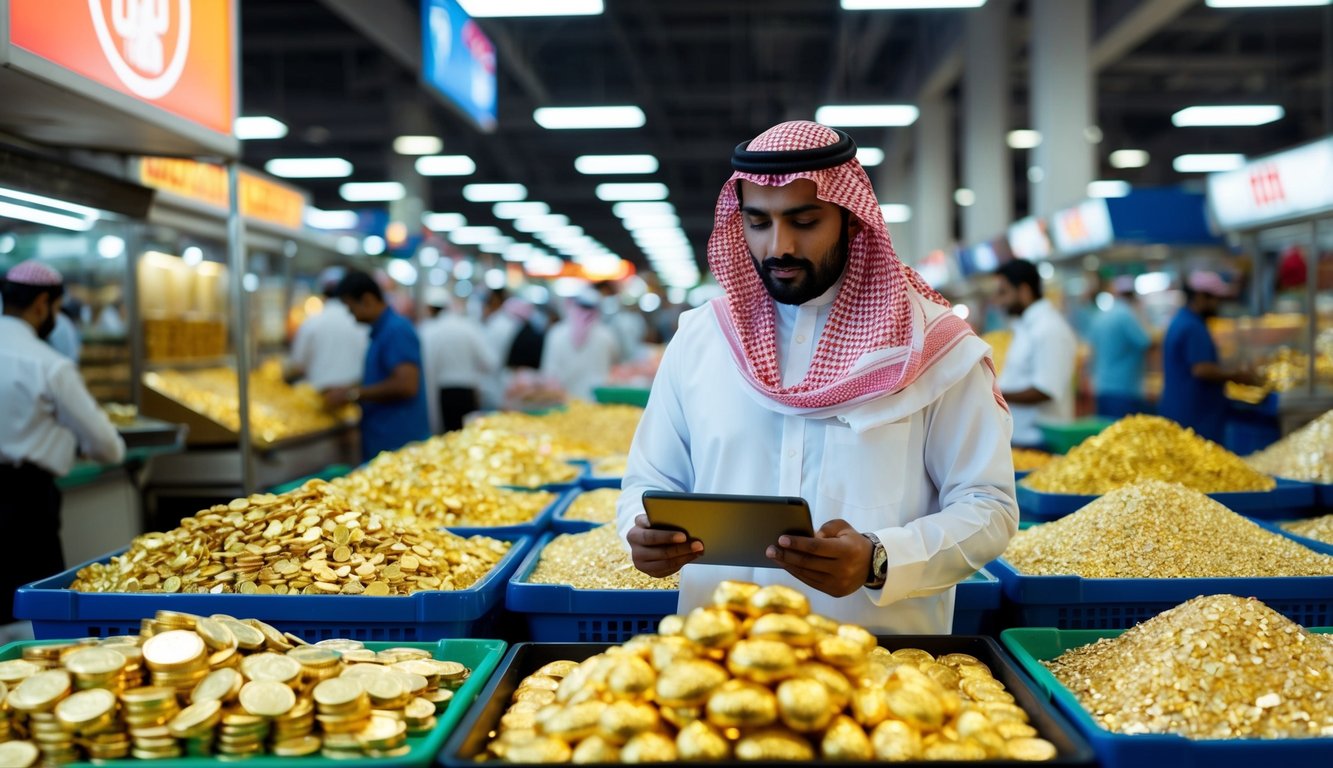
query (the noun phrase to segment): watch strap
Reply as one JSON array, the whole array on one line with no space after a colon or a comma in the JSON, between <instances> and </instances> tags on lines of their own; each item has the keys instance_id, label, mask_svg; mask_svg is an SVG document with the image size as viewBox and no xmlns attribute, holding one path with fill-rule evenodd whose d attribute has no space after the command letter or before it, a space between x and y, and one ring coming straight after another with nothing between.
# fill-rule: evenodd
<instances>
[{"instance_id":1,"label":"watch strap","mask_svg":"<svg viewBox=\"0 0 1333 768\"><path fill-rule=\"evenodd\" d=\"M873 545L869 569L864 586L871 589L881 589L887 581L887 553L882 543L876 534L865 532L861 534Z\"/></svg>"}]
</instances>

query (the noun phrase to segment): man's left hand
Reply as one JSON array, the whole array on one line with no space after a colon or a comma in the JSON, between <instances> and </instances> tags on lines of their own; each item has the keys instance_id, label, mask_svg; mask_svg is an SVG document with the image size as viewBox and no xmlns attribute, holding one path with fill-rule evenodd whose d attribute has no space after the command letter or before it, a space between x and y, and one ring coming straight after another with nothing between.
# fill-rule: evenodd
<instances>
[{"instance_id":1,"label":"man's left hand","mask_svg":"<svg viewBox=\"0 0 1333 768\"><path fill-rule=\"evenodd\" d=\"M769 558L804 583L835 598L849 595L864 585L868 577L873 549L872 543L841 518L824 523L813 538L787 535L781 536L777 544L769 546L766 553Z\"/></svg>"},{"instance_id":2,"label":"man's left hand","mask_svg":"<svg viewBox=\"0 0 1333 768\"><path fill-rule=\"evenodd\" d=\"M345 405L350 402L350 387L333 387L323 391L323 396L326 407L331 408L338 408Z\"/></svg>"}]
</instances>

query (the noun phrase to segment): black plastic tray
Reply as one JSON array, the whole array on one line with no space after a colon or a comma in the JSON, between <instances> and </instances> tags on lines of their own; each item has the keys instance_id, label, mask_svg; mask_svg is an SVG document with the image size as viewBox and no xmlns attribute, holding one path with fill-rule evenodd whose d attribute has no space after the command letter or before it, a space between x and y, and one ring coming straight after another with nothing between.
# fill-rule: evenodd
<instances>
[{"instance_id":1,"label":"black plastic tray","mask_svg":"<svg viewBox=\"0 0 1333 768\"><path fill-rule=\"evenodd\" d=\"M1036 692L1035 685L993 639L980 636L903 636L879 637L880 644L890 650L907 647L919 648L935 655L953 652L967 653L986 663L1031 718L1031 723L1041 736L1057 746L1058 756L1044 765L1077 766L1095 766L1096 760L1089 744L1053 706L1047 697ZM522 680L545 664L557 660L580 661L607 649L607 643L523 643L511 647L494 676L472 705L438 757L438 763L449 768L475 768L515 691ZM978 766L975 762L922 761L903 764L923 766ZM884 763L876 761L862 762L857 761L837 765L883 768ZM764 766L770 763L727 761L719 764L741 766ZM984 764L1019 765L1020 761L996 760ZM793 765L788 762L770 764L776 767ZM601 764L609 768L620 764ZM817 760L806 764L822 764Z\"/></svg>"}]
</instances>

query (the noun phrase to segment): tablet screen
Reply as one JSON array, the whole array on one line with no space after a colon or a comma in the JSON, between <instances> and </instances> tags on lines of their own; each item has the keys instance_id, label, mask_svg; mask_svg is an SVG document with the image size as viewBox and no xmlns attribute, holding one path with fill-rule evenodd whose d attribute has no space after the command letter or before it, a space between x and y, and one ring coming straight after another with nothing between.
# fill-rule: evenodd
<instances>
[{"instance_id":1,"label":"tablet screen","mask_svg":"<svg viewBox=\"0 0 1333 768\"><path fill-rule=\"evenodd\" d=\"M651 527L683 531L691 538L704 542L704 553L695 563L753 567L777 567L765 554L769 545L776 545L779 537L785 534L809 537L814 536L809 507L805 500L798 497L680 493L661 491L648 491L643 494L644 507Z\"/></svg>"}]
</instances>

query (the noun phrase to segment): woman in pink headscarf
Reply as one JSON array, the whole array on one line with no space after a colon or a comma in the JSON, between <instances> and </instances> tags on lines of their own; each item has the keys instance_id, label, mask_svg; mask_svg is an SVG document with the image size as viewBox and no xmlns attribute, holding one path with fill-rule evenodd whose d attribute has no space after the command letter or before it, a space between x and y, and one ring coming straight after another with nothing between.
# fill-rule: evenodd
<instances>
[{"instance_id":1,"label":"woman in pink headscarf","mask_svg":"<svg viewBox=\"0 0 1333 768\"><path fill-rule=\"evenodd\" d=\"M706 603L716 582L726 578L792 586L810 595L813 611L885 632L948 633L953 617L953 586L1003 551L1017 524L1008 411L995 386L989 348L914 271L897 259L874 192L848 135L815 123L800 121L777 125L733 152L733 174L719 195L708 263L725 295L686 315L664 358L631 452L617 523L640 570L661 577L681 570L681 611ZM644 490L800 496L809 502L817 535L755 542L772 567L756 568L697 564L709 543L648 526L641 502Z\"/></svg>"}]
</instances>

